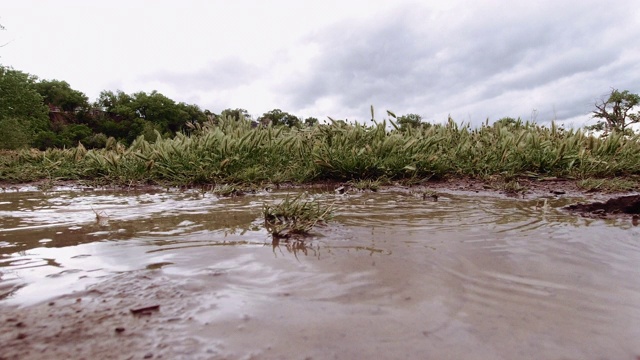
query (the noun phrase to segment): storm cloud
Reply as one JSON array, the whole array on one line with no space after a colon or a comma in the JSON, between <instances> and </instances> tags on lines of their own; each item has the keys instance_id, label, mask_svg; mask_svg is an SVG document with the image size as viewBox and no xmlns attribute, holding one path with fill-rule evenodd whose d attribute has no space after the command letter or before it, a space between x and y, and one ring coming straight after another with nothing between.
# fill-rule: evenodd
<instances>
[{"instance_id":1,"label":"storm cloud","mask_svg":"<svg viewBox=\"0 0 640 360\"><path fill-rule=\"evenodd\" d=\"M543 0L533 1L473 0L424 1L410 0L325 0L320 2L240 0L236 1L162 0L151 6L144 0L114 0L107 2L5 0L1 22L7 28L0 33L0 43L10 42L1 52L3 64L44 78L64 80L93 99L104 89L131 92L156 90L173 99L197 104L216 113L228 107L243 107L255 116L276 108L301 116L329 117L367 121L371 104L380 118L389 109L397 114L416 113L428 121L443 122L450 115L456 120L477 124L507 116L544 121L556 120L581 126L588 119L595 102L614 88L640 93L640 12L636 0ZM61 45L61 39L72 39L73 52Z\"/></svg>"},{"instance_id":2,"label":"storm cloud","mask_svg":"<svg viewBox=\"0 0 640 360\"><path fill-rule=\"evenodd\" d=\"M318 46L318 55L313 59L305 76L290 83L285 93L294 109L314 108L325 99L332 99L336 107L366 119L369 105L386 106L399 113L414 112L435 120L454 113L460 120L479 123L488 117L493 120L505 116L528 118L535 112L537 120L563 120L588 115L594 100L612 87L637 91L640 74L637 64L640 59L631 45L638 36L637 13L622 3L613 6L598 2L531 2L526 5L486 2L445 10L415 5L401 7L386 16L359 22L344 22L305 40Z\"/></svg>"}]
</instances>

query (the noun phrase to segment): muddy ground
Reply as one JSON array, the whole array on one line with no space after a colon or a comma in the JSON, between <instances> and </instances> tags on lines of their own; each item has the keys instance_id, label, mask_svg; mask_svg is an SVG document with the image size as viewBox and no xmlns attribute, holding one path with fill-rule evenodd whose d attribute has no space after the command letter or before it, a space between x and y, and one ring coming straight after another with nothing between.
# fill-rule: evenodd
<instances>
[{"instance_id":1,"label":"muddy ground","mask_svg":"<svg viewBox=\"0 0 640 360\"><path fill-rule=\"evenodd\" d=\"M508 189L500 177L494 179L482 180L467 178L455 178L433 181L424 181L411 185L407 185L400 182L390 185L381 186L380 191L420 191L429 189L446 192L450 191L476 193L481 193L485 195L504 195L512 197L533 198L548 196L585 196L602 199L629 193L632 191L613 192L607 191L590 191L579 187L576 180L551 177L547 178L520 178L516 181L521 189ZM75 189L81 191L115 191L120 192L125 191L152 192L165 191L176 187L133 183L129 185L112 185L100 187L88 185L81 181L59 181L51 182L46 180L36 182L19 184L0 181L0 192L23 191L35 190L46 191L57 188ZM288 183L266 186L270 188L314 188L326 190L332 190L343 187L350 191L357 191L348 183L328 181L311 184L299 185ZM179 188L184 190L193 189L205 191L213 191L214 185L199 185ZM636 191L640 191L640 187Z\"/></svg>"},{"instance_id":2,"label":"muddy ground","mask_svg":"<svg viewBox=\"0 0 640 360\"><path fill-rule=\"evenodd\" d=\"M190 285L165 280L158 272L122 274L82 292L69 294L47 302L24 308L3 306L0 315L0 359L132 359L155 358L174 359L187 358L198 353L206 353L200 340L176 337L177 329L189 326L192 321L183 311L193 305L191 300L187 299L181 287ZM131 310L161 304L157 310L135 314Z\"/></svg>"},{"instance_id":3,"label":"muddy ground","mask_svg":"<svg viewBox=\"0 0 640 360\"><path fill-rule=\"evenodd\" d=\"M207 333L224 333L225 323L217 324L215 329L194 319L194 310L210 300L199 279L170 279L160 271L141 271L120 274L81 292L65 295L46 302L27 307L0 305L0 360L19 359L193 359L201 358L234 359L247 355L227 352L222 344L208 341ZM589 215L604 216L611 215L620 216L639 207L640 196L631 196L621 202L605 202L622 194L585 193L572 181L550 179L546 181L522 181L525 190L517 192L505 192L499 185L469 180L435 182L415 187L393 186L380 191L423 191L476 193L483 195L509 196L528 199L565 196L581 196L600 202L601 206L589 205L578 206L568 209ZM135 187L128 190L141 191L158 191L158 187ZM342 185L333 183L315 185L321 188L334 189ZM267 349L265 353L256 354L247 358L272 358ZM5 186L5 191L20 191L20 186ZM88 190L79 184L62 184ZM135 311L147 307L148 311ZM221 274L212 274L213 278Z\"/></svg>"}]
</instances>

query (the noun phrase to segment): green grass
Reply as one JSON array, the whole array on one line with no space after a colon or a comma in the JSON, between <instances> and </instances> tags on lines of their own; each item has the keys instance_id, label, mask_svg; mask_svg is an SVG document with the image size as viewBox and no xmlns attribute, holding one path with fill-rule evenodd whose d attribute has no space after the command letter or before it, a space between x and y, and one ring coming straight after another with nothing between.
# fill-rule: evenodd
<instances>
[{"instance_id":1,"label":"green grass","mask_svg":"<svg viewBox=\"0 0 640 360\"><path fill-rule=\"evenodd\" d=\"M245 194L244 193L244 191L240 188L234 185L230 184L225 184L221 185L218 185L213 188L212 192L216 195L222 197L233 197L241 195Z\"/></svg>"},{"instance_id":2,"label":"green grass","mask_svg":"<svg viewBox=\"0 0 640 360\"><path fill-rule=\"evenodd\" d=\"M305 236L309 234L313 227L319 224L324 224L332 218L333 214L333 205L326 206L314 199L304 200L303 197L307 195L303 193L293 197L287 196L283 201L275 205L264 204L263 209L263 214L267 231L275 238L289 238L293 236Z\"/></svg>"},{"instance_id":3,"label":"green grass","mask_svg":"<svg viewBox=\"0 0 640 360\"><path fill-rule=\"evenodd\" d=\"M589 192L621 192L636 191L640 190L640 183L637 179L625 178L617 178L603 179L587 178L577 182L577 186L582 189Z\"/></svg>"},{"instance_id":4,"label":"green grass","mask_svg":"<svg viewBox=\"0 0 640 360\"><path fill-rule=\"evenodd\" d=\"M350 182L356 188L375 190L381 180L416 184L426 179L441 179L449 177L468 177L482 180L495 175L507 180L504 186L517 188L518 182L508 183L519 177L552 177L582 179L598 179L640 175L640 136L627 137L614 133L605 138L596 138L578 130L564 130L552 125L546 128L532 123L519 126L484 126L473 128L450 121L446 124L401 131L396 130L393 123L384 121L371 126L336 123L299 129L284 127L252 128L249 122L222 118L217 125L210 123L195 129L190 137L182 134L170 139L159 138L153 143L138 137L128 148L111 140L106 149L88 150L81 146L69 149L5 151L0 153L0 181L14 183L42 180L83 180L98 184L127 184L138 183L189 186L220 184L302 184L328 180Z\"/></svg>"},{"instance_id":5,"label":"green grass","mask_svg":"<svg viewBox=\"0 0 640 360\"><path fill-rule=\"evenodd\" d=\"M352 187L360 191L378 191L382 185L383 181L380 180L364 179L363 180L351 181L350 184Z\"/></svg>"}]
</instances>

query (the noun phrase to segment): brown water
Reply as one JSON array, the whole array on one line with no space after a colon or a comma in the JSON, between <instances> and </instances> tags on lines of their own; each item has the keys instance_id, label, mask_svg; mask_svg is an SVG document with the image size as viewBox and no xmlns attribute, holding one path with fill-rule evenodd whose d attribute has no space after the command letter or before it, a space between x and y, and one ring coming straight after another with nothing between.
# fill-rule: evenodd
<instances>
[{"instance_id":1,"label":"brown water","mask_svg":"<svg viewBox=\"0 0 640 360\"><path fill-rule=\"evenodd\" d=\"M594 359L636 359L640 354L640 232L628 219L608 220L584 219L558 209L577 199L550 199L545 208L542 201L459 194L442 194L437 203L401 192L344 194L320 193L312 195L323 201L335 202L339 210L333 224L318 229L305 246L273 245L260 220L262 203L280 200L286 192L265 193L227 199L195 192L124 193L57 191L48 193L28 192L0 193L0 307L19 305L27 310L75 291L85 302L97 300L117 306L159 304L162 310L149 318L145 334L135 333L154 354L174 358L337 358ZM98 344L84 350L98 352ZM99 223L94 212L103 215Z\"/></svg>"}]
</instances>

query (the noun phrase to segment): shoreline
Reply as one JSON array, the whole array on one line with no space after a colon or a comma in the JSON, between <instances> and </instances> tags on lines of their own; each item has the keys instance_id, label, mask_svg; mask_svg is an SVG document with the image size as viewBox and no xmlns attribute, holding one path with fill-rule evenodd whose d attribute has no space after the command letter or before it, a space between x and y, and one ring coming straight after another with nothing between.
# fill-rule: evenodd
<instances>
[{"instance_id":1,"label":"shoreline","mask_svg":"<svg viewBox=\"0 0 640 360\"><path fill-rule=\"evenodd\" d=\"M493 176L486 180L462 177L437 180L425 180L416 182L406 181L380 181L362 180L361 182L377 183L374 188L368 188L357 181L320 181L309 183L299 183L287 182L276 184L266 182L258 183L230 183L189 185L165 184L146 184L133 182L127 185L114 183L110 184L97 184L92 180L41 180L29 182L14 183L0 180L0 193L21 192L78 191L128 191L153 192L175 190L195 190L203 192L213 191L219 186L232 186L243 192L251 191L255 192L264 189L323 189L330 191L343 187L351 191L371 191L375 192L432 190L446 192L463 192L497 196L505 196L515 198L525 198L551 196L583 196L603 198L640 193L640 180L633 177L619 177L600 179L590 179L594 181L601 181L604 186L600 188L586 188L579 185L580 180L576 179L550 177L537 179L533 178L519 178L507 181L498 176ZM616 189L615 186L608 187L606 183L614 181L633 181L636 185L634 189Z\"/></svg>"}]
</instances>

